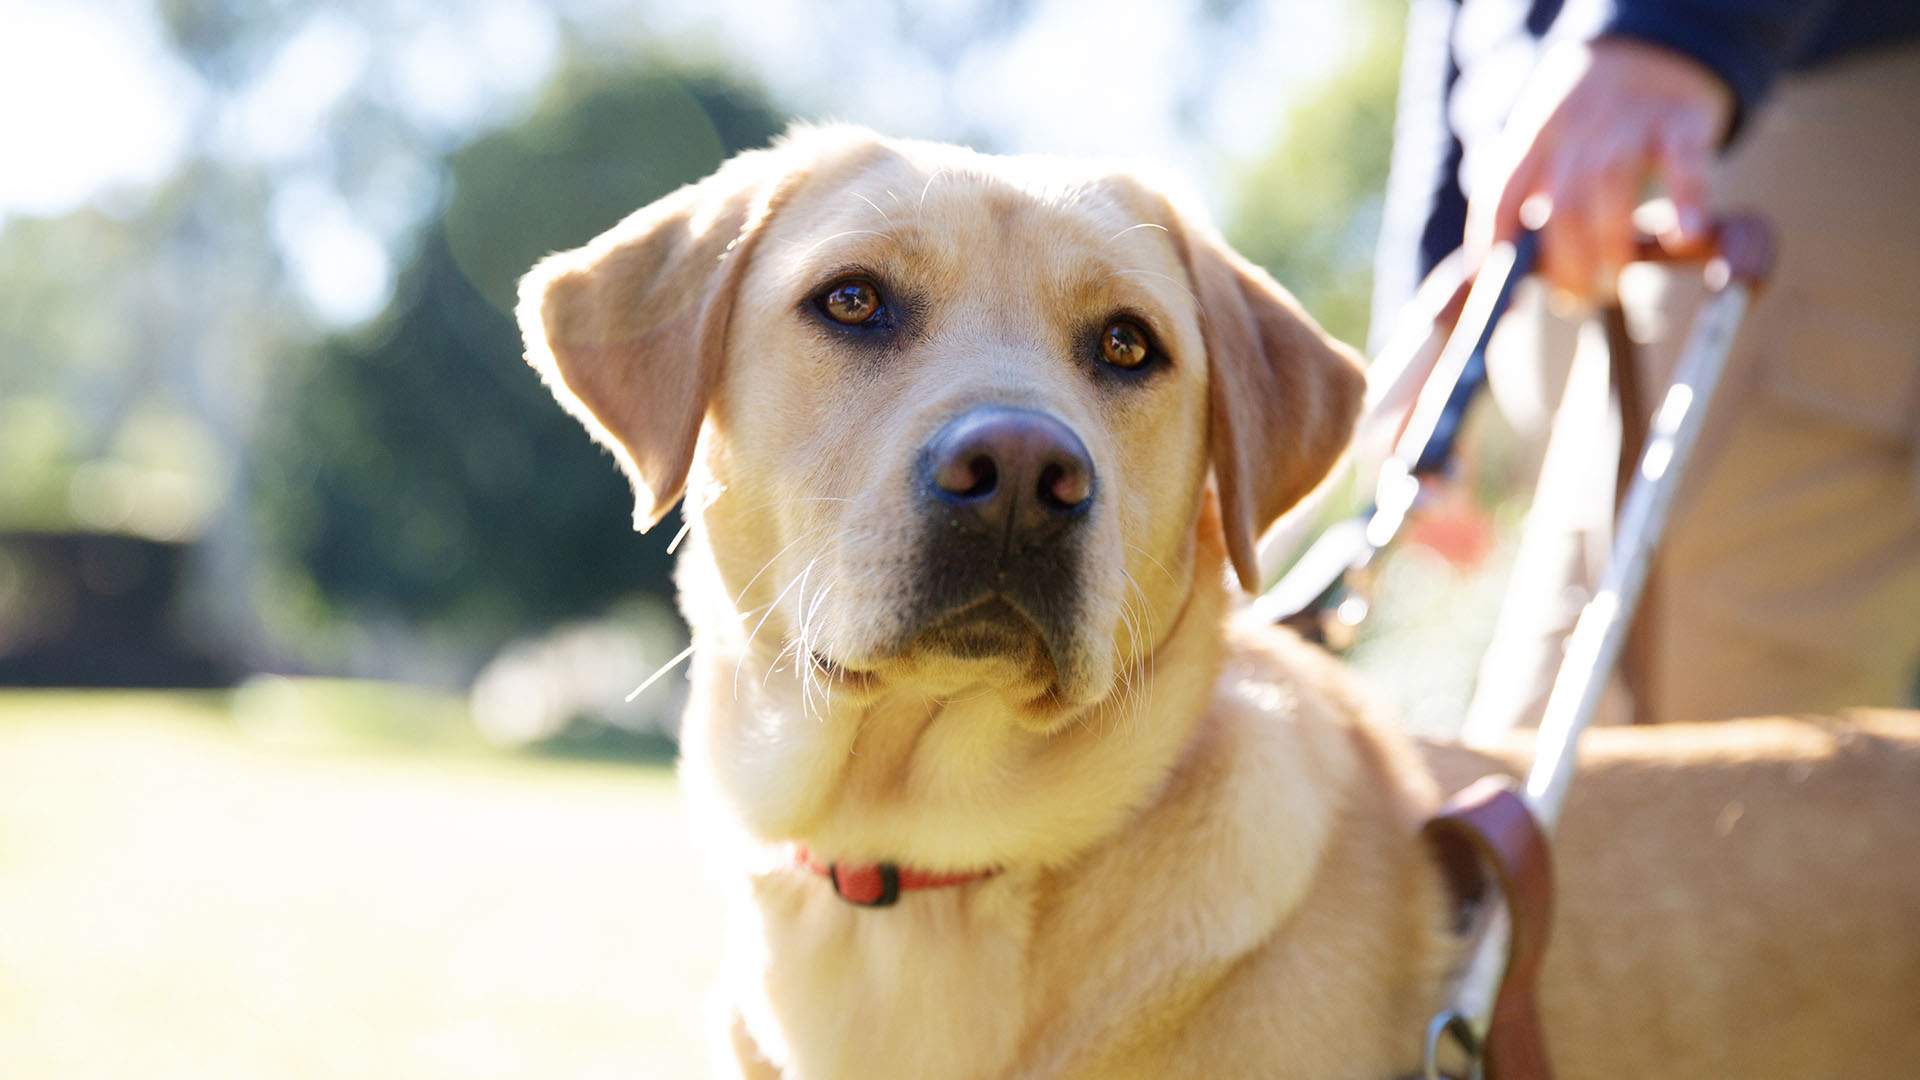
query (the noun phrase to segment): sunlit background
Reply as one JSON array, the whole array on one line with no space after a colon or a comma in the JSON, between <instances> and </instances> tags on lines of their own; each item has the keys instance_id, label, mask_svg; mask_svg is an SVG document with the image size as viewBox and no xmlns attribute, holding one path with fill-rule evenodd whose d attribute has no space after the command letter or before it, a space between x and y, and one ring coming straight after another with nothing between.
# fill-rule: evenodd
<instances>
[{"instance_id":1,"label":"sunlit background","mask_svg":"<svg viewBox=\"0 0 1920 1080\"><path fill-rule=\"evenodd\" d=\"M838 119L990 149L1129 157L1187 177L1232 238L1347 340L1364 341L1372 254L1391 132L1402 5L1231 0L956 0L866 5L364 0L0 0L0 1077L667 1077L697 1074L717 933L669 776L681 678L622 699L685 643L668 584L667 530L635 537L625 483L524 367L507 305L518 273L800 119ZM1457 713L1496 599L1500 551L1466 574L1416 544L1385 567L1383 616L1356 654L1381 699L1416 726L1444 727Z\"/></svg>"}]
</instances>

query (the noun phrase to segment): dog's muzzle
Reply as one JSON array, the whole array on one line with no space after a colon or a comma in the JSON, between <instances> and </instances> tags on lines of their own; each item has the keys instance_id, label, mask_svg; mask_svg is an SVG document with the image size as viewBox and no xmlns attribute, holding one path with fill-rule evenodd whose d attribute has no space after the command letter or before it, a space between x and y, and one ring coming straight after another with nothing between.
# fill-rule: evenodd
<instances>
[{"instance_id":1,"label":"dog's muzzle","mask_svg":"<svg viewBox=\"0 0 1920 1080\"><path fill-rule=\"evenodd\" d=\"M911 607L915 624L961 643L960 653L1003 651L987 646L997 637L1037 639L1058 658L1076 617L1081 536L1098 500L1094 462L1080 438L1062 420L1041 411L1000 405L974 407L951 420L928 441L919 456L914 478L923 519L920 571Z\"/></svg>"}]
</instances>

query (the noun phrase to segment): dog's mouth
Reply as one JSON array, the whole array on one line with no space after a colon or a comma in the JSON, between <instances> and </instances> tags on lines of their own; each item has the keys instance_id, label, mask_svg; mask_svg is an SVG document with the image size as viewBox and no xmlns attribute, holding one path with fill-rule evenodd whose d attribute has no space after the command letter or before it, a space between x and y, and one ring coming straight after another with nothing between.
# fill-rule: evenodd
<instances>
[{"instance_id":1,"label":"dog's mouth","mask_svg":"<svg viewBox=\"0 0 1920 1080\"><path fill-rule=\"evenodd\" d=\"M829 687L857 691L870 688L876 676L876 672L851 666L818 649L808 652L808 659L813 673L824 681Z\"/></svg>"},{"instance_id":2,"label":"dog's mouth","mask_svg":"<svg viewBox=\"0 0 1920 1080\"><path fill-rule=\"evenodd\" d=\"M914 638L914 647L964 660L1007 659L1026 659L1036 650L1045 650L1046 636L1037 622L1014 603L1001 594L993 594L933 619Z\"/></svg>"},{"instance_id":3,"label":"dog's mouth","mask_svg":"<svg viewBox=\"0 0 1920 1080\"><path fill-rule=\"evenodd\" d=\"M982 675L992 681L1005 680L1009 686L1056 688L1067 667L1066 643L1014 599L995 592L939 614L921 624L909 637L904 653L948 670L978 667Z\"/></svg>"},{"instance_id":4,"label":"dog's mouth","mask_svg":"<svg viewBox=\"0 0 1920 1080\"><path fill-rule=\"evenodd\" d=\"M839 657L815 647L806 654L813 675L833 689L858 693L877 688L883 679L914 678L927 662L949 670L953 664L998 665L1015 683L1051 686L1057 682L1062 666L1060 652L1039 621L1004 596L991 594L925 620L882 653L863 660Z\"/></svg>"}]
</instances>

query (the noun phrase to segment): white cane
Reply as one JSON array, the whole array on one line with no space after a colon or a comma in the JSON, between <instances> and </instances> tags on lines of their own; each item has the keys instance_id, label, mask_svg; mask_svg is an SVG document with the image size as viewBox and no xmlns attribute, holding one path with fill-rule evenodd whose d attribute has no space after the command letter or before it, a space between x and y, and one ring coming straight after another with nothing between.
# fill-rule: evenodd
<instances>
[{"instance_id":1,"label":"white cane","mask_svg":"<svg viewBox=\"0 0 1920 1080\"><path fill-rule=\"evenodd\" d=\"M1725 219L1716 231L1714 251L1705 271L1711 295L1697 317L1670 386L1653 418L1646 444L1622 507L1608 563L1597 592L1583 609L1570 636L1539 727L1534 762L1525 782L1524 797L1544 833L1550 833L1558 820L1576 768L1578 735L1590 724L1622 650L1656 550L1738 328L1751 299L1771 268L1773 243L1763 221L1744 216ZM1447 1035L1459 1039L1477 1064L1507 966L1512 930L1503 905L1494 903L1446 1009L1435 1017L1427 1038L1426 1076L1440 1080L1436 1052Z\"/></svg>"}]
</instances>

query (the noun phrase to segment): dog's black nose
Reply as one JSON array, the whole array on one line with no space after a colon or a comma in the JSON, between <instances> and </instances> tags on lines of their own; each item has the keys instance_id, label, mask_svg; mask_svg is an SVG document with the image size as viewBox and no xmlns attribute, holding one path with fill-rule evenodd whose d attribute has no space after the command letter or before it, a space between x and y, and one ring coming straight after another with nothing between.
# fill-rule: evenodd
<instances>
[{"instance_id":1,"label":"dog's black nose","mask_svg":"<svg viewBox=\"0 0 1920 1080\"><path fill-rule=\"evenodd\" d=\"M959 522L989 534L1035 540L1049 537L1069 522L1084 516L1093 501L1095 481L1093 464L1082 441L1062 421L1039 411L1002 406L984 406L967 411L947 424L929 441L922 456L921 483L927 497L952 511Z\"/></svg>"}]
</instances>

